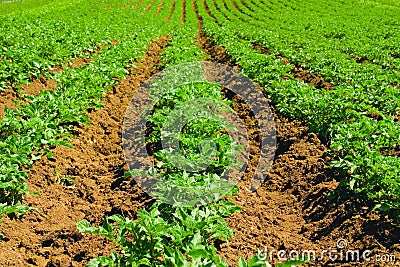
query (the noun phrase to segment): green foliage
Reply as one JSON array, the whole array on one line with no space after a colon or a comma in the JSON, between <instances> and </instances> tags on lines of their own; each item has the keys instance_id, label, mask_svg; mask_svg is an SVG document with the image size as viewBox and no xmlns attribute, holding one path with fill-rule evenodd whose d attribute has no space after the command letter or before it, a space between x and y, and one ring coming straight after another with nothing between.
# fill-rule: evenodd
<instances>
[{"instance_id":1,"label":"green foliage","mask_svg":"<svg viewBox=\"0 0 400 267\"><path fill-rule=\"evenodd\" d=\"M229 215L237 209L226 202L200 208L186 208L174 207L156 202L149 211L138 211L139 220L132 221L119 215L115 215L107 218L101 227L93 227L86 221L79 222L77 226L81 232L99 234L112 241L122 250L121 256L114 254L110 257L102 257L92 260L89 266L109 266L104 263L122 264L120 266L190 266L223 266L227 266L224 261L215 256L216 250L212 243L213 240L220 239L225 240L232 236L232 232L227 226L222 214Z\"/></svg>"},{"instance_id":2,"label":"green foliage","mask_svg":"<svg viewBox=\"0 0 400 267\"><path fill-rule=\"evenodd\" d=\"M138 220L132 221L117 215L106 218L103 226L94 227L85 221L78 222L78 229L82 232L99 234L112 241L122 250L120 254L113 253L108 257L103 256L92 260L88 266L228 266L225 261L216 256L217 251L213 244L217 239L226 241L234 234L223 218L241 209L229 201L219 199L224 195L238 190L219 176L227 166L233 154L226 149L234 145L223 130L228 126L222 117L208 112L198 113L199 107L189 106L179 110L179 106L194 100L198 104L201 99L206 100L200 105L200 110L214 102L219 108L231 103L222 99L221 90L218 85L204 82L187 84L174 88L173 83L189 77L183 73L177 73L177 76L165 77L160 81L167 85L151 89L151 96L156 102L153 113L147 118L152 124L152 134L147 138L147 142L156 142L166 137L172 142L178 141L181 151L158 150L155 154L158 163L155 169L148 171L163 177L164 181L155 185L159 199L148 211L138 211ZM164 53L165 65L187 62L188 56L176 58L176 51L182 43L188 43L194 36L178 34L172 40L168 49ZM209 154L211 148L215 159L206 159L208 167L202 171L194 173L185 171L190 164L198 165L203 156ZM177 118L190 123L174 135L169 131L162 131L170 122L173 129L177 122L168 120ZM196 48L190 59L197 59L201 52L201 48ZM172 206L163 203L167 199L177 199L177 203ZM181 199L193 199L194 203L179 203ZM203 140L211 140L217 147L211 147ZM178 39L185 35L187 39ZM177 160L177 154L182 156Z\"/></svg>"},{"instance_id":3,"label":"green foliage","mask_svg":"<svg viewBox=\"0 0 400 267\"><path fill-rule=\"evenodd\" d=\"M397 4L392 0L370 1L342 1L334 5L318 0L305 2L259 1L220 1L204 0L214 17L209 16L201 1L197 1L205 33L234 60L245 74L264 87L279 111L289 117L308 122L311 130L317 132L329 140L332 167L341 172L343 186L376 202L376 208L393 216L400 216L400 161L398 156L400 129L395 117L400 113L399 77L400 58ZM119 10L119 5L125 1L106 1L112 11L100 8L99 1L63 1L29 0L0 6L0 91L8 87L19 92L21 84L44 75L57 81L57 91L44 91L36 96L25 96L17 109L8 109L0 125L0 215L16 214L21 216L32 208L20 205L24 195L29 193L25 182L29 175L24 171L43 156L52 157L51 149L60 145L70 146L74 125L90 124L86 111L102 107L101 97L128 73L127 69L133 61L141 58L149 43L162 35L170 35L172 39L162 54L164 61L159 67L166 68L183 63L200 61L207 57L196 44L197 22L191 1L186 1L186 23L179 23L183 5L177 4L169 22L163 23L170 10L164 7L159 15L153 16L158 5L154 4L145 15L143 6L152 2L144 2L140 8ZM236 166L235 155L242 149L225 134L231 126L220 117L207 113L197 114L194 108L181 108L184 103L196 99L211 99L218 107L217 112L226 112L231 103L223 99L218 85L204 81L198 81L174 88L181 81L196 73L172 73L170 85L151 92L157 104L149 120L154 127L146 142L157 142L164 138L179 145L179 150L163 149L154 153L157 165L148 172L165 180L155 185L158 201L148 210L138 211L138 219L134 221L119 215L107 216L102 226L94 226L86 221L78 222L78 230L87 233L98 234L111 241L118 247L118 251L91 260L88 266L227 266L226 262L216 256L216 249L213 244L217 240L228 240L233 234L226 224L225 217L241 209L227 200L220 200L223 195L230 196L239 190L221 178L229 168ZM294 79L294 66L287 61L319 75L336 88L329 91ZM48 74L48 69L65 64L72 59L89 53L93 60L89 65L75 69L67 67L60 73ZM171 117L190 121L178 135L161 131ZM270 266L255 256L247 261L240 257L239 266ZM102 48L98 54L92 52L113 40L120 40L117 45ZM270 54L266 55L255 49L254 43L270 49ZM189 208L179 202L181 198L194 199ZM288 261L277 266L290 266L305 263L301 261ZM197 172L182 171L199 165L207 167ZM161 203L166 199L178 199L172 207ZM61 183L71 184L73 180L56 175ZM165 6L171 5L172 1L165 1Z\"/></svg>"},{"instance_id":4,"label":"green foliage","mask_svg":"<svg viewBox=\"0 0 400 267\"><path fill-rule=\"evenodd\" d=\"M315 7L323 13L327 9L329 14L324 20L329 26L311 30L305 29L301 23L287 23L293 19L297 22L307 22L310 28L317 18L310 13L310 4L296 3L298 8L290 10L283 17L281 13L271 13L268 4L260 3L257 7L250 1L245 1L246 5L237 2L242 12L234 8L231 0L226 0L226 6L217 1L215 6L211 0L207 0L207 4L220 26L209 16L201 4L199 10L203 18L203 27L205 32L215 43L224 47L226 53L240 65L243 72L264 87L279 110L286 116L307 122L310 126L310 130L317 132L328 139L330 143L330 152L334 159L330 166L337 168L343 175L342 185L351 189L361 196L365 196L376 202L377 208L394 216L400 215L399 202L400 188L398 179L399 161L395 154L399 146L400 127L393 117L398 116L400 108L399 91L396 86L399 78L398 72L394 71L399 65L399 60L388 55L387 47L392 47L396 38L390 33L393 29L392 23L377 27L373 25L374 30L355 32L349 29L358 25L357 19L362 19L364 24L364 12L354 14L358 18L350 20L342 14L331 21L330 14L336 14L337 10L330 10L329 6ZM336 89L327 91L294 79L293 66L284 62L283 57L292 63L319 74L334 85ZM395 9L377 10L371 4L345 2L341 6L351 6L350 10L356 10L352 5L362 5L370 10L369 16L372 20L384 13L393 13ZM368 61L361 63L351 57L350 49L354 54L366 52ZM338 29L331 22L337 23L337 19L345 19L350 26ZM252 47L254 43L270 49L270 54L266 55ZM366 41L369 46L359 46L356 41ZM276 2L274 8L283 8L281 3ZM374 36L374 39L366 39L361 35ZM390 38L381 38L383 33L389 34ZM267 29L270 24L274 31L259 29ZM276 26L282 22L282 27ZM349 35L353 38L345 38ZM345 9L339 8L340 12Z\"/></svg>"},{"instance_id":5,"label":"green foliage","mask_svg":"<svg viewBox=\"0 0 400 267\"><path fill-rule=\"evenodd\" d=\"M146 141L155 142L165 137L172 137L178 140L186 163L195 161L199 164L199 154L207 155L210 151L216 156L206 168L198 172L187 172L177 167L173 157L177 153L169 153L167 149L156 151L155 156L159 164L148 172L163 178L164 182L155 185L159 193L159 200L147 211L138 211L138 219L134 221L117 215L106 218L102 226L96 228L86 221L79 222L77 226L81 232L99 234L112 241L119 249L120 253L111 252L109 256L101 256L90 261L89 266L210 266L227 267L227 263L216 255L217 251L213 244L217 240L227 240L234 235L223 218L241 210L238 206L227 200L220 200L223 194L230 196L239 190L235 187L225 188L219 176L230 166L231 157L240 151L240 147L231 142L224 131L229 125L222 118L206 112L197 115L196 108L205 108L202 104L209 104L214 101L221 109L217 108L216 112L225 111L230 102L222 99L221 89L218 85L202 81L175 87L182 80L190 80L190 74L184 72L167 74L162 79L163 86L154 87L150 95L155 101L154 111L148 119L152 124L152 132ZM181 45L193 42L193 34L181 34L177 33L163 54L164 66L198 60L202 48L196 47L196 51L183 57L177 56ZM195 197L205 199L203 203L194 202L189 205L180 205L179 201L173 205L163 204L164 200L173 198L180 199L180 195L174 194L180 188L191 189ZM162 131L168 124L171 117L180 119L184 122L188 121L184 129L176 134ZM242 258L238 266L267 266L265 262L260 262L256 256L247 262ZM193 9L187 8L187 23L192 26L192 32L196 31ZM179 110L179 106L189 102L194 99L200 107L188 106ZM126 177L134 175L143 171L131 171ZM215 199L206 199L207 194L211 192ZM211 148L210 143L203 140L212 140L216 147ZM237 148L232 151L225 149L232 146ZM213 188L206 186L215 184ZM200 99L207 99L203 103ZM176 125L172 121L171 126Z\"/></svg>"},{"instance_id":6,"label":"green foliage","mask_svg":"<svg viewBox=\"0 0 400 267\"><path fill-rule=\"evenodd\" d=\"M374 0L376 1L371 1L373 2L380 3L386 5L395 6L399 6L400 8L400 1L398 0Z\"/></svg>"},{"instance_id":7,"label":"green foliage","mask_svg":"<svg viewBox=\"0 0 400 267\"><path fill-rule=\"evenodd\" d=\"M112 46L103 47L99 53L93 55L91 64L78 68L65 67L62 72L53 74L43 73L57 82L57 91L45 90L36 95L22 96L24 101L15 109L6 109L6 113L0 123L0 215L25 213L31 209L19 204L28 190L25 182L28 176L24 169L28 168L43 156L52 157L51 149L59 145L69 146L74 126L81 124L90 124L86 111L102 107L102 96L129 72L125 69L131 66L133 61L141 58L149 43L169 31L172 26L156 27L163 18L159 17L151 21L136 14L131 10L111 12L99 8L95 2L87 2L82 6L61 1L50 8L31 13L27 11L20 14L9 14L0 21L0 28L5 30L0 32L0 42L3 42L3 49L0 53L0 84L10 86L17 82L26 82L32 75L36 76L51 67L70 58L83 54L86 50L93 52L97 46L112 40L119 39L118 43ZM71 179L63 179L62 183L71 184ZM121 29L120 23L126 23L125 29ZM44 39L42 32L47 29L47 34ZM145 20L146 26L139 26ZM20 43L25 43L30 40L25 47ZM141 27L142 31L133 31ZM14 86L13 90L18 90L18 86Z\"/></svg>"}]
</instances>

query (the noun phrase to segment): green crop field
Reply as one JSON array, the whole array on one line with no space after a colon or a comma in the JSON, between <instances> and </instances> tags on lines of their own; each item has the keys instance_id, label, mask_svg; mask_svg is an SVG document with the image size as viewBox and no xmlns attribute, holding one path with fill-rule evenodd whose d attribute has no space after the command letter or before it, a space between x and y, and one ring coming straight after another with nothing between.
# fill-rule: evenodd
<instances>
[{"instance_id":1,"label":"green crop field","mask_svg":"<svg viewBox=\"0 0 400 267\"><path fill-rule=\"evenodd\" d=\"M400 250L400 2L396 0L367 1L221 0L69 0L0 1L0 266L384 266L397 266ZM306 256L301 251L315 250L317 255L332 248L367 251L369 256L346 258ZM261 255L267 249L297 252L285 256ZM225 115L233 112L244 128L237 128ZM226 181L228 172L240 168L233 184ZM147 113L140 137L134 125ZM139 140L147 156L134 151ZM152 162L148 168L135 168L146 159ZM154 179L150 191L146 179Z\"/></svg>"}]
</instances>

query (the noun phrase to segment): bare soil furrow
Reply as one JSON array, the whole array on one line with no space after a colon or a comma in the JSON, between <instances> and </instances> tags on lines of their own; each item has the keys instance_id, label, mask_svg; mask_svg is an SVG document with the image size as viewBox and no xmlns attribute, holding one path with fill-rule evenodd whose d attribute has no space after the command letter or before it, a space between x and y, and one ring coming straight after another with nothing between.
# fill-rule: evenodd
<instances>
[{"instance_id":1,"label":"bare soil furrow","mask_svg":"<svg viewBox=\"0 0 400 267\"><path fill-rule=\"evenodd\" d=\"M122 6L118 9L123 10L129 6L132 2L132 0L131 0L127 2L122 5Z\"/></svg>"},{"instance_id":2,"label":"bare soil furrow","mask_svg":"<svg viewBox=\"0 0 400 267\"><path fill-rule=\"evenodd\" d=\"M281 61L285 64L290 64L294 67L291 72L296 79L312 85L316 88L319 89L324 89L327 91L336 89L335 88L335 87L332 83L325 81L325 79L314 73L312 73L305 69L295 64L289 62L289 60L280 55L278 55L276 59L279 60L283 60ZM259 45L255 44L253 48L262 52L263 53L268 55L271 54L271 50L268 49Z\"/></svg>"},{"instance_id":3,"label":"bare soil furrow","mask_svg":"<svg viewBox=\"0 0 400 267\"><path fill-rule=\"evenodd\" d=\"M202 1L204 6L205 10L210 17L217 23L218 23L217 21L217 17L216 19L215 15L213 15L208 6L206 0L204 0Z\"/></svg>"},{"instance_id":4,"label":"bare soil furrow","mask_svg":"<svg viewBox=\"0 0 400 267\"><path fill-rule=\"evenodd\" d=\"M0 92L0 120L4 117L5 113L5 107L13 109L17 108L16 101L23 103L27 102L23 99L23 95L38 95L41 91L48 90L57 90L57 85L55 81L40 74L38 79L34 78L30 84L14 85L11 87L15 88L20 87L20 90L12 89L10 88ZM118 43L118 40L113 40L113 41L99 45L95 51L92 52L86 51L87 57L82 56L72 59L66 64L60 65L48 70L48 73L52 73L61 72L67 68L74 68L72 69L83 67L89 64L94 60L91 56L95 54L99 54L102 48L109 46L112 46Z\"/></svg>"},{"instance_id":5,"label":"bare soil furrow","mask_svg":"<svg viewBox=\"0 0 400 267\"><path fill-rule=\"evenodd\" d=\"M217 3L217 0L213 0L213 4L217 11L221 13L225 18L226 19L229 21L231 21L231 20L228 15L225 14L225 12L221 12L221 10ZM226 9L226 5L225 1L222 1L222 2L224 5Z\"/></svg>"},{"instance_id":6,"label":"bare soil furrow","mask_svg":"<svg viewBox=\"0 0 400 267\"><path fill-rule=\"evenodd\" d=\"M232 2L232 4L236 10L240 11L238 12L243 12L243 11L237 4L234 0Z\"/></svg>"},{"instance_id":7,"label":"bare soil furrow","mask_svg":"<svg viewBox=\"0 0 400 267\"><path fill-rule=\"evenodd\" d=\"M139 7L142 3L144 0L139 0L132 8L132 9L136 9L139 8Z\"/></svg>"},{"instance_id":8,"label":"bare soil furrow","mask_svg":"<svg viewBox=\"0 0 400 267\"><path fill-rule=\"evenodd\" d=\"M0 230L6 237L0 241L0 266L85 266L90 258L107 253L114 247L99 236L83 235L77 232L76 225L77 221L84 219L96 224L101 224L104 216L118 213L135 219L135 212L140 208L144 208L153 201L131 180L126 180L122 177L127 169L121 146L121 131L125 111L135 90L153 74L157 71L155 66L159 61L159 54L166 45L168 38L164 37L152 43L145 55L144 60L139 61L126 78L103 98L104 108L89 113L91 125L75 127L77 138L72 141L74 148L60 147L53 149L54 158L45 158L35 163L32 169L28 170L29 174L28 186L31 191L38 191L38 195L33 194L27 195L22 204L38 208L38 212L31 212L20 218L4 218L0 226Z\"/></svg>"},{"instance_id":9,"label":"bare soil furrow","mask_svg":"<svg viewBox=\"0 0 400 267\"><path fill-rule=\"evenodd\" d=\"M332 159L325 153L327 149L325 140L314 133L309 132L308 126L301 122L287 119L271 106L274 113L277 136L277 152L273 165L267 174L266 179L260 188L254 194L249 191L246 181L240 182L241 193L235 196L234 202L242 207L242 211L227 218L229 226L234 229L235 235L228 243L220 242L215 243L219 249L219 255L227 259L229 266L235 266L240 256L250 257L257 253L256 246L263 251L280 250L288 252L292 250L300 252L314 250L319 257L322 251L337 248L337 241L343 239L347 242L348 250L371 250L373 255L386 255L390 252L398 258L400 254L400 247L396 243L400 238L400 230L393 221L373 210L373 203L359 200L347 192L340 192L341 198L331 198L336 190L344 190L339 187L341 176L328 166L328 162ZM212 61L221 62L239 68L224 52L224 48L212 43L208 37L203 34L201 17L199 17L199 43L207 54L211 55ZM371 266L369 262L360 262L332 261L326 256L318 262L311 262L308 266L366 266ZM388 266L387 263L380 262L373 266ZM278 262L275 256L270 262Z\"/></svg>"},{"instance_id":10,"label":"bare soil furrow","mask_svg":"<svg viewBox=\"0 0 400 267\"><path fill-rule=\"evenodd\" d=\"M184 23L186 19L186 0L182 0L182 9L181 18L181 22Z\"/></svg>"},{"instance_id":11,"label":"bare soil furrow","mask_svg":"<svg viewBox=\"0 0 400 267\"><path fill-rule=\"evenodd\" d=\"M171 3L170 11L167 18L164 19L164 22L169 22L175 10L176 0L173 0L172 5Z\"/></svg>"},{"instance_id":12,"label":"bare soil furrow","mask_svg":"<svg viewBox=\"0 0 400 267\"><path fill-rule=\"evenodd\" d=\"M144 10L143 12L144 14L148 12L154 4L155 2L155 0L153 0Z\"/></svg>"},{"instance_id":13,"label":"bare soil furrow","mask_svg":"<svg viewBox=\"0 0 400 267\"><path fill-rule=\"evenodd\" d=\"M159 5L157 8L156 13L157 16L162 10L164 6L165 2L165 0L163 0Z\"/></svg>"}]
</instances>

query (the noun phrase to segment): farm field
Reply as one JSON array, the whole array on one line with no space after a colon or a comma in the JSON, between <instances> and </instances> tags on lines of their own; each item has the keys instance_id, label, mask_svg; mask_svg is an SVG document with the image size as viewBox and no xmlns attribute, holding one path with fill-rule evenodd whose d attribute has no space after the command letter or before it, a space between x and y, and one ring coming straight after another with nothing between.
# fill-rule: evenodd
<instances>
[{"instance_id":1,"label":"farm field","mask_svg":"<svg viewBox=\"0 0 400 267\"><path fill-rule=\"evenodd\" d=\"M281 266L400 266L400 2L396 0L358 1L343 0L339 1L173 0L27 0L0 2L0 266Z\"/></svg>"}]
</instances>

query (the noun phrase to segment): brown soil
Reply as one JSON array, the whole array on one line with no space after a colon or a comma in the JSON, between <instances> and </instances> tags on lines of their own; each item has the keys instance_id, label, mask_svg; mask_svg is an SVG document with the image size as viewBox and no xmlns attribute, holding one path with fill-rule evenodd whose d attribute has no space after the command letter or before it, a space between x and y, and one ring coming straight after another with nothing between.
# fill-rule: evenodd
<instances>
[{"instance_id":1,"label":"brown soil","mask_svg":"<svg viewBox=\"0 0 400 267\"><path fill-rule=\"evenodd\" d=\"M356 55L352 54L349 55L349 56L354 59L357 63L368 63L369 61L369 59L364 57L360 57Z\"/></svg>"},{"instance_id":2,"label":"brown soil","mask_svg":"<svg viewBox=\"0 0 400 267\"><path fill-rule=\"evenodd\" d=\"M203 38L202 34L197 36L198 45L202 46L204 51L211 56L212 61L223 64L222 63L229 65L234 65L234 62L231 57L224 53L224 48L220 46L216 45L215 45L211 42L209 38ZM237 65L235 65L235 69L237 69Z\"/></svg>"},{"instance_id":3,"label":"brown soil","mask_svg":"<svg viewBox=\"0 0 400 267\"><path fill-rule=\"evenodd\" d=\"M86 55L87 56L79 56L74 59L70 60L67 64L62 64L53 68L48 70L49 73L59 73L61 72L68 67L73 68L73 69L83 67L91 63L94 59L89 57L93 55L93 54L98 55L103 48L108 46L112 46L116 45L119 41L120 40L113 40L106 43L101 44L97 46L97 49L92 52L90 51L85 51Z\"/></svg>"},{"instance_id":4,"label":"brown soil","mask_svg":"<svg viewBox=\"0 0 400 267\"><path fill-rule=\"evenodd\" d=\"M333 89L334 91L335 87L332 83L327 82L321 77L304 69L301 67L295 67L292 71L292 73L297 80L302 81L306 83L314 85L316 89L324 89L328 91Z\"/></svg>"},{"instance_id":5,"label":"brown soil","mask_svg":"<svg viewBox=\"0 0 400 267\"><path fill-rule=\"evenodd\" d=\"M220 255L227 259L231 267L238 259L238 255L251 256L257 253L256 246L262 250L294 250L301 251L313 249L320 253L323 249L336 248L336 241L342 238L348 241L348 249L372 250L374 254L395 254L397 259L400 255L400 247L397 243L400 237L400 232L392 221L372 211L372 203L360 201L351 197L342 199L328 200L328 194L337 188L339 176L326 165L329 160L325 153L326 147L317 135L308 132L308 127L297 121L289 121L278 114L275 118L278 138L278 147L277 156L264 184L254 193L247 192L245 185L239 184L242 194L235 196L235 203L243 207L243 211L228 218L228 223L235 231L235 237L228 243L220 243ZM326 259L318 264L309 264L313 266L356 266L371 266L367 263L333 263ZM376 266L390 266L389 262L373 265Z\"/></svg>"},{"instance_id":6,"label":"brown soil","mask_svg":"<svg viewBox=\"0 0 400 267\"><path fill-rule=\"evenodd\" d=\"M103 98L104 108L94 111L89 114L91 126L81 126L76 128L77 138L72 141L74 148L58 147L53 150L54 157L50 159L44 158L34 164L33 168L29 170L29 176L28 185L30 190L40 192L40 195L27 195L22 204L38 208L39 212L31 212L20 218L3 218L0 230L6 237L0 241L0 266L85 266L89 259L105 253L112 249L112 245L95 235L83 235L77 232L76 225L77 221L84 219L96 224L100 224L105 216L118 213L135 218L135 213L137 209L146 207L152 200L132 181L122 179L124 173L127 169L121 146L121 127L124 113L130 101L130 97L136 89L156 71L155 64L159 62L159 54L166 45L168 39L163 37L151 44L142 61L138 62L137 67L132 69L130 75ZM65 185L67 177L74 178L72 187Z\"/></svg>"},{"instance_id":7,"label":"brown soil","mask_svg":"<svg viewBox=\"0 0 400 267\"><path fill-rule=\"evenodd\" d=\"M12 89L7 89L4 91L0 92L0 119L2 119L5 114L5 107L13 109L17 108L15 101L18 101L22 103L26 103L22 96L23 95L38 95L41 91L46 90L56 90L56 84L52 79L46 78L41 75L40 79L36 79L29 85L25 84L21 85L21 90L17 92Z\"/></svg>"},{"instance_id":8,"label":"brown soil","mask_svg":"<svg viewBox=\"0 0 400 267\"><path fill-rule=\"evenodd\" d=\"M139 0L132 8L132 9L136 9L142 4L143 0Z\"/></svg>"},{"instance_id":9,"label":"brown soil","mask_svg":"<svg viewBox=\"0 0 400 267\"><path fill-rule=\"evenodd\" d=\"M186 19L186 0L182 0L182 9L181 18L181 22L184 23Z\"/></svg>"},{"instance_id":10,"label":"brown soil","mask_svg":"<svg viewBox=\"0 0 400 267\"><path fill-rule=\"evenodd\" d=\"M328 91L333 89L334 91L335 87L332 83L327 82L321 77L314 73L312 73L308 71L301 67L294 65L296 64L291 64L294 68L291 72L296 79L315 86L315 88L320 89L324 89ZM253 48L260 51L265 54L270 55L272 51L268 49L259 45L255 44ZM290 63L288 59L279 56L276 59L282 60L283 65L284 64L290 64Z\"/></svg>"},{"instance_id":11,"label":"brown soil","mask_svg":"<svg viewBox=\"0 0 400 267\"><path fill-rule=\"evenodd\" d=\"M193 0L193 6L198 22L198 27L199 33L196 37L197 44L203 48L203 52L211 56L211 61L232 66L236 70L240 67L235 64L234 60L226 54L224 48L215 44L204 34L202 24L203 22L201 17L198 12L197 2ZM209 9L205 0L203 0L204 7L207 13L210 17L214 17L213 16Z\"/></svg>"},{"instance_id":12,"label":"brown soil","mask_svg":"<svg viewBox=\"0 0 400 267\"><path fill-rule=\"evenodd\" d=\"M269 55L272 53L271 50L270 50L259 45L253 45L253 48L260 51L264 54Z\"/></svg>"},{"instance_id":13,"label":"brown soil","mask_svg":"<svg viewBox=\"0 0 400 267\"><path fill-rule=\"evenodd\" d=\"M204 6L205 10L210 17L217 23L217 17L216 19L215 15L213 15L208 6L205 0L202 1Z\"/></svg>"},{"instance_id":14,"label":"brown soil","mask_svg":"<svg viewBox=\"0 0 400 267\"><path fill-rule=\"evenodd\" d=\"M240 12L243 12L241 8L239 7L235 1L232 1L232 4L234 8Z\"/></svg>"},{"instance_id":15,"label":"brown soil","mask_svg":"<svg viewBox=\"0 0 400 267\"><path fill-rule=\"evenodd\" d=\"M164 19L164 22L169 22L174 12L176 3L176 0L173 0L172 5L171 3L170 11L167 18Z\"/></svg>"},{"instance_id":16,"label":"brown soil","mask_svg":"<svg viewBox=\"0 0 400 267\"><path fill-rule=\"evenodd\" d=\"M65 69L68 67L77 68L84 66L85 64L89 64L91 61L91 60L85 57L79 57L67 63L68 64L63 64L59 66L56 66L48 70L49 73L60 73ZM90 55L89 51L88 53L87 51L87 55Z\"/></svg>"},{"instance_id":17,"label":"brown soil","mask_svg":"<svg viewBox=\"0 0 400 267\"><path fill-rule=\"evenodd\" d=\"M56 82L49 78L47 78L40 74L39 79L35 79L29 84L24 84L20 85L21 89L17 92L12 89L8 89L4 91L0 92L0 119L2 119L5 113L5 107L13 109L17 108L14 101L20 101L21 103L25 103L24 98L23 100L22 95L38 95L41 91L46 90L56 90L57 86ZM68 62L68 65L64 64L60 66L52 68L47 72L52 73L61 72L68 67L73 68L79 68L89 64L94 60L88 57L94 54L99 54L102 48L108 46L112 46L118 43L118 40L113 40L113 41L98 46L98 48L92 53L88 51L85 53L89 56L87 57L80 56Z\"/></svg>"},{"instance_id":18,"label":"brown soil","mask_svg":"<svg viewBox=\"0 0 400 267\"><path fill-rule=\"evenodd\" d=\"M144 10L143 12L144 14L148 12L151 8L155 2L155 0L154 0L149 4L148 5Z\"/></svg>"},{"instance_id":19,"label":"brown soil","mask_svg":"<svg viewBox=\"0 0 400 267\"><path fill-rule=\"evenodd\" d=\"M122 5L122 6L118 9L123 10L129 6L132 2L132 1L133 0L129 1Z\"/></svg>"},{"instance_id":20,"label":"brown soil","mask_svg":"<svg viewBox=\"0 0 400 267\"><path fill-rule=\"evenodd\" d=\"M222 242L215 243L219 248L219 255L227 259L229 266L236 266L239 256L250 257L257 253L256 246L263 251L280 250L293 250L301 251L314 249L319 253L323 250L336 249L337 241L344 238L347 242L347 249L364 251L368 249L372 251L373 255L383 255L394 254L397 260L400 256L400 230L393 221L373 210L373 203L357 199L348 192L339 192L340 198L329 199L329 194L341 189L338 181L343 178L328 166L329 158L325 152L327 148L324 141L317 135L308 131L308 126L298 121L290 121L281 115L272 107L274 111L278 142L276 155L274 163L268 174L265 183L254 193L250 192L245 181L239 183L242 192L234 197L234 202L243 208L242 212L234 214L227 219L229 226L234 229L235 235L228 243ZM226 59L225 63L232 64L232 60L224 52L224 48L213 44L203 33L199 25L200 33L199 42L214 61L220 62ZM312 266L371 266L371 262L330 262L327 256L321 262L308 264ZM394 266L394 263L377 262L372 266ZM276 257L271 261L276 263Z\"/></svg>"},{"instance_id":21,"label":"brown soil","mask_svg":"<svg viewBox=\"0 0 400 267\"><path fill-rule=\"evenodd\" d=\"M19 94L12 89L11 90L10 88L3 91L0 91L0 119L2 119L5 114L5 107L12 108L12 109L16 108L16 104L15 106L14 102L20 99L20 94Z\"/></svg>"},{"instance_id":22,"label":"brown soil","mask_svg":"<svg viewBox=\"0 0 400 267\"><path fill-rule=\"evenodd\" d=\"M252 12L254 12L254 9L248 5L246 1L242 0L241 1L242 5L246 7L246 8Z\"/></svg>"},{"instance_id":23,"label":"brown soil","mask_svg":"<svg viewBox=\"0 0 400 267\"><path fill-rule=\"evenodd\" d=\"M110 41L109 41L105 43L98 45L98 48L93 52L94 54L98 55L103 48L109 46L113 46L117 44L118 42L119 44L119 40L112 40ZM89 56L93 53L88 52L87 52Z\"/></svg>"},{"instance_id":24,"label":"brown soil","mask_svg":"<svg viewBox=\"0 0 400 267\"><path fill-rule=\"evenodd\" d=\"M213 0L213 4L215 7L217 11L221 13L221 10L219 6L217 5L216 0ZM204 2L205 4L205 1Z\"/></svg>"},{"instance_id":25,"label":"brown soil","mask_svg":"<svg viewBox=\"0 0 400 267\"><path fill-rule=\"evenodd\" d=\"M228 6L227 5L226 1L225 0L221 0L222 3L225 9L226 10L230 10ZM213 1L216 6L216 1L218 0L213 0ZM226 12L221 12L224 13Z\"/></svg>"},{"instance_id":26,"label":"brown soil","mask_svg":"<svg viewBox=\"0 0 400 267\"><path fill-rule=\"evenodd\" d=\"M165 0L163 0L159 5L157 8L156 13L157 16L162 10L165 3Z\"/></svg>"},{"instance_id":27,"label":"brown soil","mask_svg":"<svg viewBox=\"0 0 400 267\"><path fill-rule=\"evenodd\" d=\"M84 66L91 63L94 60L87 57L80 56L76 58L70 61L69 60L67 64L63 64L60 66L53 67L53 68L47 71L50 73L60 73L65 69L68 67L75 68L83 67ZM89 56L90 56L90 53L88 52L85 53ZM97 51L96 55L98 53Z\"/></svg>"},{"instance_id":28,"label":"brown soil","mask_svg":"<svg viewBox=\"0 0 400 267\"><path fill-rule=\"evenodd\" d=\"M21 86L23 90L22 94L33 95L38 95L41 91L46 90L56 90L57 84L56 86L56 82L51 79L47 78L46 78L41 75L40 79L36 80L34 80L31 84L27 85L23 85Z\"/></svg>"},{"instance_id":29,"label":"brown soil","mask_svg":"<svg viewBox=\"0 0 400 267\"><path fill-rule=\"evenodd\" d=\"M39 195L27 195L23 204L39 208L39 212L31 212L20 218L3 218L0 230L6 237L0 241L0 266L85 266L90 258L105 254L111 249L115 249L113 245L96 235L79 234L76 229L76 222L85 219L95 224L100 224L105 216L118 213L135 219L138 208L146 208L153 201L133 181L123 179L123 174L127 169L121 146L121 127L125 111L135 90L156 71L155 65L159 62L159 54L166 45L168 39L164 37L152 43L142 60L131 71L130 75L104 97L104 108L90 113L91 126L76 127L77 138L71 141L75 148L58 147L53 150L53 159L43 158L30 169L28 184L31 191L40 191ZM341 238L347 239L349 249L370 249L376 254L400 256L400 231L391 220L373 211L373 203L356 199L346 192L340 192L340 198L329 199L329 193L338 188L340 176L328 166L329 158L326 154L326 144L318 135L309 132L308 126L300 122L286 119L272 107L274 112L278 143L275 160L263 185L254 193L248 192L246 181L240 182L241 193L235 196L233 201L242 207L242 211L227 218L228 224L236 233L229 243L216 242L220 256L226 258L230 266L236 266L239 256L250 257L256 253L256 246L261 249L289 250L294 249L299 251L314 249L318 252L325 249L336 248L336 241ZM241 68L225 53L224 48L216 45L202 32L201 18L198 16L200 33L198 37L199 45L217 62L229 64L236 69ZM251 115L239 99L233 97L236 110L245 121L249 130L253 159L259 154L258 135L255 126L251 127L249 121ZM395 266L388 263L333 263L326 259L310 266ZM72 186L68 186L66 178L74 178ZM175 1L171 7L169 19L175 8ZM192 1L197 12L196 0ZM12 92L4 92L11 96Z\"/></svg>"},{"instance_id":30,"label":"brown soil","mask_svg":"<svg viewBox=\"0 0 400 267\"><path fill-rule=\"evenodd\" d=\"M230 19L229 17L225 12L221 12L221 10L217 3L217 0L213 0L213 5L215 6L216 10L220 12L225 18L226 19L229 21L231 21L231 17ZM225 2L226 1L222 1L222 4L223 2L225 8L227 8L227 6Z\"/></svg>"}]
</instances>

